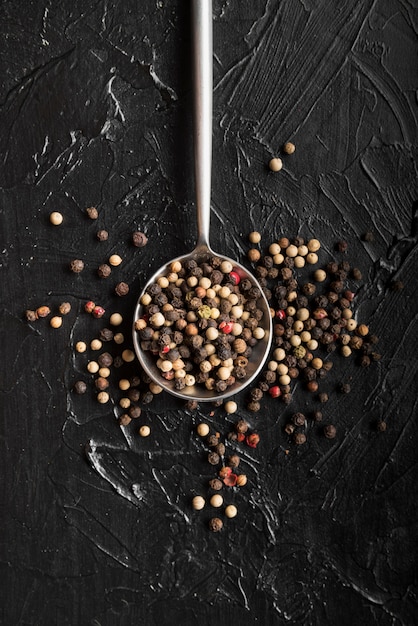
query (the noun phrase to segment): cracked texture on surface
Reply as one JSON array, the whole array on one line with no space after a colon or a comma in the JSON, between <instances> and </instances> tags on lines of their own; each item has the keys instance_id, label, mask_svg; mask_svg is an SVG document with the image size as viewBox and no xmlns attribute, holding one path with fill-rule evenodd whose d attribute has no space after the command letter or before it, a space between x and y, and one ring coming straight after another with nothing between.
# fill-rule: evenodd
<instances>
[{"instance_id":1,"label":"cracked texture on surface","mask_svg":"<svg viewBox=\"0 0 418 626\"><path fill-rule=\"evenodd\" d=\"M214 1L214 126L211 240L214 249L241 260L248 249L247 233L259 229L266 245L283 234L319 238L324 259L333 255L336 240L349 241L347 257L362 269L364 280L355 302L355 313L379 335L384 359L366 374L352 362L340 364L328 385L349 379L355 391L348 397L332 395L325 411L338 421L339 436L331 443L311 430L307 446L290 449L283 430L286 407L266 400L258 418L241 409L262 436L259 448L243 452L241 463L249 485L226 496L240 512L219 535L207 532L208 508L199 515L190 506L192 496L204 492L211 473L193 426L200 417L225 434L235 419L218 409L212 416L206 406L193 413L172 397L159 397L143 410L153 435L143 440L134 428L119 428L117 401L101 407L91 391L79 398L70 391L74 380L85 375L86 358L74 354L74 341L94 339L98 325L82 313L86 299L123 313L128 338L135 300L145 280L166 260L193 249L196 235L193 201L192 93L188 2L180 1L89 0L64 3L16 1L1 3L0 86L0 269L2 280L0 331L4 353L0 390L3 423L1 460L3 470L1 565L3 581L1 617L4 624L148 625L236 623L246 625L354 624L408 626L417 622L416 396L418 188L417 161L418 13L413 1L351 0L337 4L319 0ZM47 303L55 307L67 299L73 308L59 332L23 320L23 310ZM114 252L125 259L117 277L130 283L130 297L115 302L112 282L99 281L94 270ZM270 173L266 164L289 138L297 147L279 174ZM146 231L150 244L134 252L128 240L135 229ZM67 271L72 258L83 258L87 269L78 276ZM64 225L54 229L47 218L54 209L64 214ZM388 431L379 435L369 425L378 418L386 418ZM109 230L109 241L98 244L94 237L98 226ZM297 388L293 408L308 406L302 388ZM87 206L99 208L97 224L85 218ZM395 279L405 284L400 293L388 287ZM365 231L374 231L374 242L362 241Z\"/></svg>"}]
</instances>

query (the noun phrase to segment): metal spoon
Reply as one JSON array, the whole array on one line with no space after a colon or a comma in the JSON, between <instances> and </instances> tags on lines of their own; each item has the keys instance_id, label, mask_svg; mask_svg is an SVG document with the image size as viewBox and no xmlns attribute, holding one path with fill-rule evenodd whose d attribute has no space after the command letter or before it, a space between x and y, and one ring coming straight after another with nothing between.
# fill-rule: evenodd
<instances>
[{"instance_id":1,"label":"metal spoon","mask_svg":"<svg viewBox=\"0 0 418 626\"><path fill-rule=\"evenodd\" d=\"M272 323L269 305L260 286L254 276L243 266L234 260L213 251L209 244L211 183L212 141L212 97L213 85L212 0L192 0L192 22L194 65L194 140L195 162L195 184L198 239L196 247L190 254L173 259L159 269L149 280L137 302L134 317L134 322L144 314L144 308L140 302L141 297L148 287L160 277L168 274L170 265L177 260L183 263L187 260L193 259L200 263L211 257L216 256L231 262L241 279L248 278L262 293L257 305L263 312L263 317L260 323L265 332L264 338L259 341L253 349L247 368L247 376L243 379L238 380L223 393L197 385L179 391L174 388L174 381L165 380L156 364L156 358L152 353L142 350L137 331L133 329L133 341L136 354L145 372L166 391L180 398L188 400L209 401L222 400L242 390L252 382L261 370L270 348L272 339Z\"/></svg>"}]
</instances>

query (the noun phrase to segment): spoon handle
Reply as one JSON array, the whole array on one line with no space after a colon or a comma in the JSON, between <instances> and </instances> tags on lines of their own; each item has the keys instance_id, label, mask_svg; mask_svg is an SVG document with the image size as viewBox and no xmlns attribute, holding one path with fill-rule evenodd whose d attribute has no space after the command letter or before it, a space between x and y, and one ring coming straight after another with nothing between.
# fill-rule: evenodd
<instances>
[{"instance_id":1,"label":"spoon handle","mask_svg":"<svg viewBox=\"0 0 418 626\"><path fill-rule=\"evenodd\" d=\"M192 0L192 31L194 64L193 69L194 97L194 149L195 171L195 189L198 237L197 247L209 247L211 187L212 151L212 132L213 66L212 0Z\"/></svg>"}]
</instances>

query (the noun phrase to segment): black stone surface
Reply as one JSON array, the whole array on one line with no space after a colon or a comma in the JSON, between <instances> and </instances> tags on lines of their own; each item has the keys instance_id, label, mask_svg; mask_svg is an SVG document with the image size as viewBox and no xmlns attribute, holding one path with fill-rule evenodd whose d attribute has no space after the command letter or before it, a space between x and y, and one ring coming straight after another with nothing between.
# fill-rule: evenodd
<instances>
[{"instance_id":1,"label":"black stone surface","mask_svg":"<svg viewBox=\"0 0 418 626\"><path fill-rule=\"evenodd\" d=\"M318 402L297 382L291 406L266 396L257 415L246 410L246 394L236 397L238 413L227 416L223 408L204 405L193 411L169 396L157 396L128 427L119 427L119 378L136 371L135 363L112 368L108 405L97 403L94 377L85 368L98 352L75 353L75 342L95 339L114 311L122 313L125 344L103 344L116 357L129 346L132 311L142 284L161 264L195 246L191 104L189 3L182 0L31 2L1 2L0 183L1 367L1 623L6 626L71 625L111 626L191 624L412 626L417 623L417 424L417 165L418 9L413 1L393 0L214 1L214 153L211 240L214 250L244 260L248 246L248 232L260 230L264 247L282 235L320 239L320 265L337 256L360 267L364 279L356 284L355 315L377 334L383 359L366 370L334 354L335 366L321 388L331 396L324 408L324 421L337 424L337 438L325 440L320 426L308 421L306 445L296 446L282 430L292 412L316 409ZM216 472L205 462L206 448L194 430L202 420L226 436L238 416L246 418L262 438L257 449L240 446L242 472L248 475L248 484L240 489L224 489L225 503L235 502L239 513L217 535L207 529L214 510L192 511L191 500L196 493L208 497L207 482ZM63 300L73 306L60 329L52 329L47 318L28 323L23 312L47 304L55 315ZM272 174L267 165L288 139L295 143L297 152L284 158L283 171ZM124 259L107 280L97 277L97 267L115 253ZM87 299L105 307L106 316L98 321L83 311ZM146 248L133 248L130 234L139 228L150 238ZM86 269L78 276L67 269L72 258L84 259ZM121 279L130 285L129 295L118 299L113 289ZM87 394L77 397L71 387L77 379L87 382ZM346 396L335 392L338 383L350 381L353 391ZM63 213L62 226L49 224L51 210ZM137 434L141 424L150 424L151 434L146 440ZM99 219L90 221L84 210L97 206ZM348 241L347 253L335 253L336 241ZM97 242L98 228L109 230L108 241ZM379 418L387 421L386 433L375 429ZM401 291L390 288L394 280L404 283ZM366 231L374 234L372 242L363 241Z\"/></svg>"}]
</instances>

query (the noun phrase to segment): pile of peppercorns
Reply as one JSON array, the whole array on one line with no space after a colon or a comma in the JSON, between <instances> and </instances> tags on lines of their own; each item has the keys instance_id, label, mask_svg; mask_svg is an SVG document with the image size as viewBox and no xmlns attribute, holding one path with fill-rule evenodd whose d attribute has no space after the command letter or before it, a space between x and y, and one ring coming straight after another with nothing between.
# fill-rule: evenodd
<instances>
[{"instance_id":1,"label":"pile of peppercorns","mask_svg":"<svg viewBox=\"0 0 418 626\"><path fill-rule=\"evenodd\" d=\"M279 398L287 405L292 401L292 387L296 380L301 381L305 389L321 403L328 402L328 394L320 390L321 382L333 366L330 356L337 351L344 357L354 356L361 367L365 368L382 357L376 350L378 338L369 332L368 326L355 320L352 306L356 295L352 285L363 279L360 270L344 259L330 261L323 268L313 269L304 281L297 275L303 268L316 265L319 261L318 254L320 243L316 238L306 241L301 237L290 239L283 237L269 246L267 254L263 255L258 248L251 248L248 252L248 257L255 265L254 272L269 301L274 318L272 355L256 386L250 391L247 407L252 413L260 410L262 397L267 393L274 398ZM285 432L293 435L294 442L298 444L306 443L306 434L295 429L306 425L306 417L300 413L295 413L290 423L285 426ZM324 429L324 435L328 438L334 438L336 433L335 425L327 425ZM344 255L348 247L346 242L337 242L336 251ZM260 243L261 235L254 231L249 237L251 243ZM346 383L341 388L342 393L350 393L350 384ZM314 414L315 421L322 419L322 413L318 410Z\"/></svg>"},{"instance_id":2,"label":"pile of peppercorns","mask_svg":"<svg viewBox=\"0 0 418 626\"><path fill-rule=\"evenodd\" d=\"M253 231L248 237L252 245L248 252L248 259L269 303L274 322L272 351L257 384L248 392L247 409L254 413L260 412L263 397L279 398L287 405L291 404L293 388L296 381L322 406L328 401L328 394L321 390L321 383L333 366L332 355L338 352L344 357L354 357L361 367L366 368L381 358L376 349L378 338L369 332L367 324L357 322L353 310L357 284L362 278L361 272L344 258L348 248L347 241L337 242L336 251L341 257L318 267L320 242L316 239L282 237L269 245L265 253L260 249L261 235ZM223 260L216 258L209 267L172 268L173 272L185 270L195 283L189 285L196 301L191 309L196 312L196 320L190 321L176 314L182 309L160 295L169 287L171 299L188 297L173 280L167 280L167 285L152 285L152 293L148 292L148 317L161 312L151 308L156 306L164 311L164 322L180 322L181 327L174 330L180 335L190 325L189 345L183 345L183 336L173 346L173 332L162 332L158 348L163 354L180 352L192 348L199 364L211 361L209 352L202 353L203 341L194 339L199 333L229 321L228 315L233 307L241 307L245 315L233 323L238 325L249 318L257 319L256 293L251 283L241 285L239 292L232 278L234 268L227 267L227 277L214 278ZM124 428L142 415L141 406L149 404L163 390L146 373L139 371L133 350L123 347L125 340L118 328L123 322L122 316L115 311L109 317L109 325L95 331L96 336L89 344L79 339L75 344L76 353L99 353L86 361L86 372L92 376L98 402L104 404L115 399L109 391L112 387L112 372L118 372L112 388L118 388L119 424ZM242 443L250 448L257 448L260 438L244 419L238 419L223 441L220 432L212 432L206 423L198 424L196 431L207 448L207 460L217 473L208 483L209 505L230 519L237 515L237 507L232 503L225 505L221 490L227 487L229 495L247 484L247 476L238 470L241 461L235 445ZM253 329L244 323L232 333L232 341L218 341L224 361L234 341L244 341L246 350L235 350L235 374L245 367L253 342L258 339ZM319 423L323 418L323 411L317 408L308 415L299 411L292 414L284 426L284 431L298 446L306 442L306 428L308 417ZM114 254L96 270L100 278L107 279L123 260L119 255ZM61 328L62 318L72 310L70 303L64 301L50 320L51 328ZM44 305L25 313L29 323L51 315L50 307ZM106 314L104 308L90 301L84 304L85 312L98 320ZM215 295L226 286L225 297L219 299L220 309L203 300L216 284ZM150 349L153 341L144 320L137 320L137 330ZM228 415L239 410L235 401L214 402L214 406L222 407ZM133 246L140 248L146 245L147 237L137 230L132 236ZM335 439L337 432L335 424L328 423L322 429L326 439ZM215 532L222 529L223 522L219 514L210 519L209 528ZM84 380L77 380L72 388L77 395L85 394L88 387ZM200 510L207 506L204 496L196 495L192 500L193 509ZM129 291L129 285L121 280L115 287L116 296L125 296ZM69 268L77 274L84 270L84 261L73 258ZM205 384L210 370L199 366L198 381ZM55 212L50 215L51 223L58 226L63 222L61 213ZM150 426L144 422L137 431L143 438L150 434ZM350 383L340 383L339 392L346 394L351 392ZM97 219L98 211L92 207L85 211L90 219ZM109 233L102 229L97 232L98 241L106 241ZM186 402L186 409L192 411L199 407L194 400ZM221 393L229 383L219 378L217 390ZM387 428L384 420L378 420L377 428L381 433ZM178 377L180 388L187 374L185 370L185 376ZM250 301L250 311L246 311L245 300ZM162 373L169 378L171 367ZM210 277L210 284L198 281ZM229 331L220 335L228 339Z\"/></svg>"},{"instance_id":3,"label":"pile of peppercorns","mask_svg":"<svg viewBox=\"0 0 418 626\"><path fill-rule=\"evenodd\" d=\"M192 500L193 509L199 511L205 508L207 504L218 512L216 516L209 518L209 529L214 532L222 530L224 523L219 513L222 509L226 518L231 519L237 516L239 508L233 503L225 504L225 500L233 498L234 488L242 489L247 483L247 476L239 470L241 460L235 446L236 442L243 442L250 448L256 448L260 439L258 433L251 431L248 422L239 418L222 442L221 432L212 432L208 424L201 421L196 428L197 433L207 447L207 462L216 470L217 475L208 481L208 503L202 495L195 495ZM224 406L225 411L230 414L238 410L235 401L227 401ZM229 452L229 446L234 446Z\"/></svg>"},{"instance_id":4,"label":"pile of peppercorns","mask_svg":"<svg viewBox=\"0 0 418 626\"><path fill-rule=\"evenodd\" d=\"M246 379L247 367L253 348L265 335L265 331L260 323L266 314L258 305L261 294L260 288L248 278L242 280L231 262L216 256L211 256L202 264L190 258L183 263L177 260L170 264L169 271L147 287L140 299L142 307L141 316L134 324L139 337L141 350L155 354L156 365L164 379L173 381L175 390L201 385L208 389L222 393L238 380Z\"/></svg>"}]
</instances>

